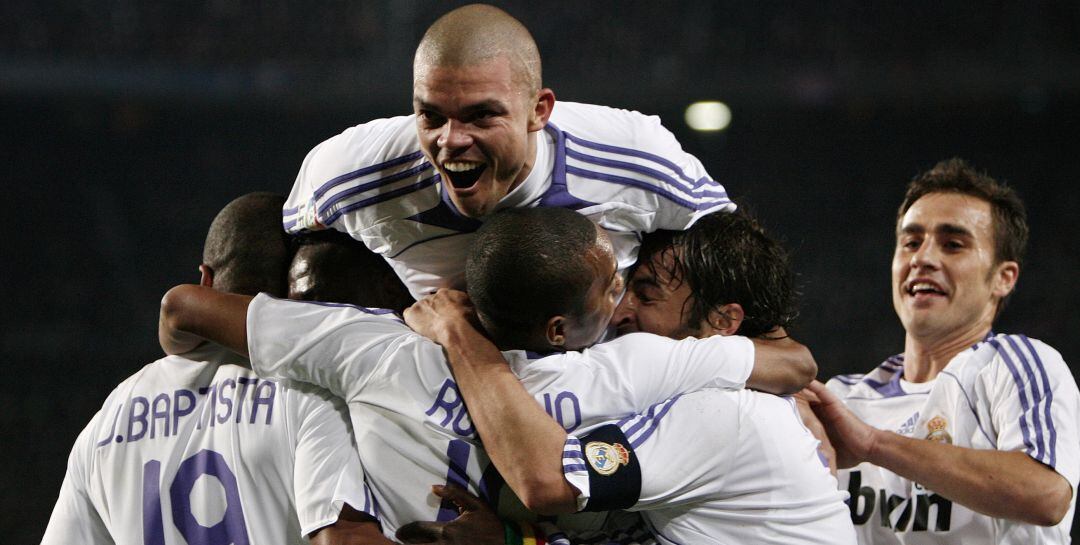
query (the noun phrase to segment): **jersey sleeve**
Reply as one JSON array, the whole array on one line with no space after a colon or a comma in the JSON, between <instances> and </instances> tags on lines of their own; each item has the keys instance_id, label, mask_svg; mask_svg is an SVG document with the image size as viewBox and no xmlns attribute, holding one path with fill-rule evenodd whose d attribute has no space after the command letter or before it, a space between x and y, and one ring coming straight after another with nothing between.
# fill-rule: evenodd
<instances>
[{"instance_id":1,"label":"jersey sleeve","mask_svg":"<svg viewBox=\"0 0 1080 545\"><path fill-rule=\"evenodd\" d=\"M1020 450L1066 477L1075 491L1080 477L1080 439L1078 435L1076 414L1080 414L1080 393L1069 369L1058 352L1040 341L1020 335L997 335L979 349L995 351L995 365L988 367L992 372L983 374L981 387L986 389L994 428L997 432L997 450Z\"/></svg>"},{"instance_id":2,"label":"jersey sleeve","mask_svg":"<svg viewBox=\"0 0 1080 545\"><path fill-rule=\"evenodd\" d=\"M300 420L297 433L294 472L294 492L296 508L303 536L336 522L344 503L377 519L372 495L365 482L365 473L357 452L346 406L342 400L312 386L298 384L295 393L304 399L297 406L297 416Z\"/></svg>"},{"instance_id":3,"label":"jersey sleeve","mask_svg":"<svg viewBox=\"0 0 1080 545\"><path fill-rule=\"evenodd\" d=\"M359 240L365 241L361 233L386 218L373 211L369 205L388 201L412 185L431 177L432 171L419 148L412 115L391 118L374 120L348 129L314 147L304 159L283 209L283 227L291 234L330 228L347 233Z\"/></svg>"},{"instance_id":4,"label":"jersey sleeve","mask_svg":"<svg viewBox=\"0 0 1080 545\"><path fill-rule=\"evenodd\" d=\"M588 398L582 401L583 420L607 420L647 409L652 405L680 394L705 388L742 389L753 368L755 351L753 343L748 338L737 336L714 336L704 339L689 338L677 340L645 333L634 333L596 346L584 352L584 365L568 362L573 368L560 373L557 386L562 389L581 393Z\"/></svg>"},{"instance_id":5,"label":"jersey sleeve","mask_svg":"<svg viewBox=\"0 0 1080 545\"><path fill-rule=\"evenodd\" d=\"M563 102L557 104L552 117L561 129L557 134L570 193L578 199L596 205L580 209L610 231L621 232L651 232L659 229L684 230L700 217L713 212L734 210L735 206L723 185L712 178L698 159L685 151L672 133L663 126L659 117L607 107Z\"/></svg>"},{"instance_id":6,"label":"jersey sleeve","mask_svg":"<svg viewBox=\"0 0 1080 545\"><path fill-rule=\"evenodd\" d=\"M66 474L42 541L42 545L96 544L114 544L113 540L99 513L90 498L86 488L87 478L85 464L85 451L89 449L91 441L90 434L97 416L79 436L70 454Z\"/></svg>"},{"instance_id":7,"label":"jersey sleeve","mask_svg":"<svg viewBox=\"0 0 1080 545\"><path fill-rule=\"evenodd\" d=\"M618 508L636 510L668 508L674 503L700 502L723 488L728 467L732 463L739 437L739 407L734 398L712 395L706 391L665 400L640 413L600 427L580 437L569 437L564 448L564 477L579 490L578 508L590 511Z\"/></svg>"},{"instance_id":8,"label":"jersey sleeve","mask_svg":"<svg viewBox=\"0 0 1080 545\"><path fill-rule=\"evenodd\" d=\"M405 337L414 334L391 311L366 309L349 305L281 300L261 294L250 302L247 318L248 346L252 368L261 376L268 378L294 380L319 386L348 401L362 390L386 353Z\"/></svg>"}]
</instances>

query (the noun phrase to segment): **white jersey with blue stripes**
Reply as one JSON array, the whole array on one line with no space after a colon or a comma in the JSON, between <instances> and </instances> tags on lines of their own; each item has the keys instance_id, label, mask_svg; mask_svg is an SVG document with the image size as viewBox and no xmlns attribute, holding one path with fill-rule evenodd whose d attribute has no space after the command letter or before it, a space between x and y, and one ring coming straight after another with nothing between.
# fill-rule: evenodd
<instances>
[{"instance_id":1,"label":"white jersey with blue stripes","mask_svg":"<svg viewBox=\"0 0 1080 545\"><path fill-rule=\"evenodd\" d=\"M835 545L856 543L843 495L817 448L818 442L802 423L792 399L746 390L705 389L668 399L641 413L614 422L623 432L640 468L641 485L636 504L629 510L641 512L660 544L698 543L733 544L744 543L787 545L804 544ZM585 466L588 462L577 439L570 437L564 455L564 475L582 493L580 500L587 500L592 491Z\"/></svg>"},{"instance_id":2,"label":"white jersey with blue stripes","mask_svg":"<svg viewBox=\"0 0 1080 545\"><path fill-rule=\"evenodd\" d=\"M423 155L417 141L414 115L377 120L353 127L319 144L305 158L283 211L284 228L291 233L332 228L349 234L388 260L415 297L442 287L463 288L464 258L473 233L482 222L461 215L446 194L437 171ZM626 110L568 102L557 102L546 128L538 134L537 155L530 176L501 200L496 208L550 206L575 209L600 225L611 234L620 270L634 265L640 233L662 229L683 230L707 212L735 209L723 186L708 176L699 160L685 152L657 117Z\"/></svg>"},{"instance_id":3,"label":"white jersey with blue stripes","mask_svg":"<svg viewBox=\"0 0 1080 545\"><path fill-rule=\"evenodd\" d=\"M374 499L364 484L364 473L355 449L344 402L309 384L261 379L249 368L223 362L241 360L209 345L184 356L170 356L148 365L118 386L79 436L69 458L67 472L42 543L50 545L133 543L148 545L211 543L232 543L238 545L308 543L305 535L337 521L343 502L374 516Z\"/></svg>"},{"instance_id":4,"label":"white jersey with blue stripes","mask_svg":"<svg viewBox=\"0 0 1080 545\"><path fill-rule=\"evenodd\" d=\"M385 529L391 533L403 524L418 520L450 520L458 515L453 506L440 504L431 493L431 485L450 482L469 489L497 506L501 514L522 520L519 504L486 457L439 345L412 331L392 313L348 306L288 301L260 295L251 302L248 312L249 351L253 368L265 378L286 378L321 385L347 401L358 445ZM742 337L675 340L638 332L582 351L543 356L522 351L503 352L512 370L544 409L571 434L582 433L611 420L647 409L650 405L684 392L706 387L741 388L753 368L754 344ZM600 513L587 513L559 521L557 526L568 532L595 529L607 516Z\"/></svg>"},{"instance_id":5,"label":"white jersey with blue stripes","mask_svg":"<svg viewBox=\"0 0 1080 545\"><path fill-rule=\"evenodd\" d=\"M871 425L917 439L939 441L967 448L1021 451L1063 475L1075 491L1080 473L1080 436L1077 431L1080 412L1080 394L1071 373L1058 351L1041 342L1022 335L995 334L953 358L933 381L915 384L903 380L903 356L894 356L866 375L840 375L826 385L841 397L854 413ZM982 515L951 501L916 483L876 466L865 463L839 474L840 487L851 492L850 511L861 544L918 544L991 543L1010 545L1067 544L1076 500L1065 518L1057 526L1041 527Z\"/></svg>"}]
</instances>

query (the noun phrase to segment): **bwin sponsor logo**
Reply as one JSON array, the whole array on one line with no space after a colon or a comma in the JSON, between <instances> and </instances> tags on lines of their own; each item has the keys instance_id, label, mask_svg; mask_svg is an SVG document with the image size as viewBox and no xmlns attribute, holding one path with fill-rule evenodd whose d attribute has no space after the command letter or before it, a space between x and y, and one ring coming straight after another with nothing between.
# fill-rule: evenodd
<instances>
[{"instance_id":1,"label":"bwin sponsor logo","mask_svg":"<svg viewBox=\"0 0 1080 545\"><path fill-rule=\"evenodd\" d=\"M858 525L873 524L875 517L880 525L898 532L923 532L928 531L945 532L950 530L952 502L936 493L917 493L907 498L888 493L884 490L875 490L871 487L861 486L861 471L850 471L848 489L850 496L848 503L853 524ZM876 511L878 516L874 517Z\"/></svg>"}]
</instances>

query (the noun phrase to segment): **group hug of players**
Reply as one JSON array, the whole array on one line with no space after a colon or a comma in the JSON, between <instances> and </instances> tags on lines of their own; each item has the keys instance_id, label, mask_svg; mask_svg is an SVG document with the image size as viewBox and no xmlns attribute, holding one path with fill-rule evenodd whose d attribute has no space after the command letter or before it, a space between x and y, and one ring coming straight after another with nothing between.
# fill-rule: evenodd
<instances>
[{"instance_id":1,"label":"group hug of players","mask_svg":"<svg viewBox=\"0 0 1080 545\"><path fill-rule=\"evenodd\" d=\"M119 384L77 440L43 543L225 544L320 543L774 543L779 544L1068 543L1080 466L1080 392L1059 353L1034 338L991 331L1018 278L1028 234L1023 204L1011 189L954 158L911 180L898 213L890 292L906 333L904 351L863 374L839 376L822 385L811 353L785 332L796 315L795 288L786 254L655 118L625 110L559 101L542 85L539 52L525 27L500 9L474 4L445 14L424 34L414 61L414 114L362 123L316 146L304 160L289 197L251 193L228 204L214 220L207 235L199 285L176 286L163 298L158 338L167 355Z\"/></svg>"}]
</instances>

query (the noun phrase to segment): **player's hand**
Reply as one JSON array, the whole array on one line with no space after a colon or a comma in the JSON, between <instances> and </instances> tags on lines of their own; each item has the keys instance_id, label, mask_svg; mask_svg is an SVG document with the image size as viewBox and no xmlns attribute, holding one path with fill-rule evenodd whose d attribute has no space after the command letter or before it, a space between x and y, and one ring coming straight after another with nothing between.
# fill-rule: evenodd
<instances>
[{"instance_id":1,"label":"player's hand","mask_svg":"<svg viewBox=\"0 0 1080 545\"><path fill-rule=\"evenodd\" d=\"M873 450L878 430L863 422L845 406L843 402L820 382L815 380L807 388L817 399L808 399L811 407L824 426L828 436L836 453L836 463L838 468L844 469L852 467L867 460Z\"/></svg>"},{"instance_id":2,"label":"player's hand","mask_svg":"<svg viewBox=\"0 0 1080 545\"><path fill-rule=\"evenodd\" d=\"M406 324L418 333L444 346L452 342L451 337L456 333L464 331L470 334L477 334L478 326L475 311L467 294L462 291L443 288L406 308L403 314Z\"/></svg>"},{"instance_id":3,"label":"player's hand","mask_svg":"<svg viewBox=\"0 0 1080 545\"><path fill-rule=\"evenodd\" d=\"M793 395L801 420L814 437L819 440L818 451L825 460L831 473L835 476L837 469L837 454L820 419L816 416L811 407L811 402L820 402L819 398L811 391L805 389Z\"/></svg>"},{"instance_id":4,"label":"player's hand","mask_svg":"<svg viewBox=\"0 0 1080 545\"><path fill-rule=\"evenodd\" d=\"M398 529L396 536L402 543L409 544L460 545L470 544L477 545L504 545L505 535L503 523L491 509L476 496L458 487L450 485L436 485L431 488L437 496L454 504L459 512L458 518L449 522L428 522L420 521L407 524Z\"/></svg>"}]
</instances>

